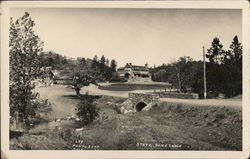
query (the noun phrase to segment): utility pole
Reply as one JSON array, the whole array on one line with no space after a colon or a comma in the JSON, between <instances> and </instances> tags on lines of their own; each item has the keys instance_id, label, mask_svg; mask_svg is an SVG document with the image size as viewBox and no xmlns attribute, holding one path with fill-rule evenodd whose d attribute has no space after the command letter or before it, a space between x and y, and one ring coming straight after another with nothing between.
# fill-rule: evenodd
<instances>
[{"instance_id":1,"label":"utility pole","mask_svg":"<svg viewBox=\"0 0 250 159\"><path fill-rule=\"evenodd\" d=\"M177 75L178 84L179 86L179 93L183 93L181 91L181 84L180 77L180 73L177 67L175 66L176 71Z\"/></svg>"},{"instance_id":2,"label":"utility pole","mask_svg":"<svg viewBox=\"0 0 250 159\"><path fill-rule=\"evenodd\" d=\"M205 55L205 48L203 45L203 56L204 70L204 99L206 99L207 95L206 81L206 68Z\"/></svg>"}]
</instances>

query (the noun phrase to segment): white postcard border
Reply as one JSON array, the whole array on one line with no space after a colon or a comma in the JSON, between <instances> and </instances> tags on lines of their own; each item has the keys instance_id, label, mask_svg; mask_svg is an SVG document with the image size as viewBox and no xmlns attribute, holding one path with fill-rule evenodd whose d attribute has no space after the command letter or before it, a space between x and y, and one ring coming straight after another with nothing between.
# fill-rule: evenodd
<instances>
[{"instance_id":1,"label":"white postcard border","mask_svg":"<svg viewBox=\"0 0 250 159\"><path fill-rule=\"evenodd\" d=\"M83 1L81 2L77 1L73 2L65 1L56 1L52 2L44 1L33 2L15 1L10 2L3 2L1 8L2 15L1 18L1 82L1 137L1 151L9 158L60 158L230 158L245 158L249 157L249 84L250 80L249 75L250 74L249 67L250 56L249 55L249 3L246 1L198 1L200 2L194 1ZM211 8L224 9L242 9L243 18L242 21L242 28L243 60L243 106L242 110L243 114L243 151L92 151L58 150L55 151L51 150L47 151L43 150L9 150L9 109L8 105L9 101L9 59L8 54L9 50L8 46L9 26L9 7L23 7L66 8L182 8L205 9Z\"/></svg>"}]
</instances>

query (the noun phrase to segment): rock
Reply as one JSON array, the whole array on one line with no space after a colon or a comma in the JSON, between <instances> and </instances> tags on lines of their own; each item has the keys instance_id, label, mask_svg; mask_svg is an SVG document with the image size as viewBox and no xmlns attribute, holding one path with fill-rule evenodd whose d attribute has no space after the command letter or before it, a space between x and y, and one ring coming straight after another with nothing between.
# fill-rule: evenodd
<instances>
[{"instance_id":1,"label":"rock","mask_svg":"<svg viewBox=\"0 0 250 159\"><path fill-rule=\"evenodd\" d=\"M107 104L109 105L113 104L112 103L108 101Z\"/></svg>"},{"instance_id":2,"label":"rock","mask_svg":"<svg viewBox=\"0 0 250 159\"><path fill-rule=\"evenodd\" d=\"M67 117L67 120L70 120L75 119L71 116Z\"/></svg>"},{"instance_id":3,"label":"rock","mask_svg":"<svg viewBox=\"0 0 250 159\"><path fill-rule=\"evenodd\" d=\"M59 130L63 129L61 127L57 126L55 126L55 129Z\"/></svg>"},{"instance_id":4,"label":"rock","mask_svg":"<svg viewBox=\"0 0 250 159\"><path fill-rule=\"evenodd\" d=\"M121 107L121 111L123 114L124 110L124 107Z\"/></svg>"},{"instance_id":5,"label":"rock","mask_svg":"<svg viewBox=\"0 0 250 159\"><path fill-rule=\"evenodd\" d=\"M127 114L128 113L133 113L135 111L131 110L128 110Z\"/></svg>"},{"instance_id":6,"label":"rock","mask_svg":"<svg viewBox=\"0 0 250 159\"><path fill-rule=\"evenodd\" d=\"M221 93L219 93L218 98L220 99L224 99L225 98L225 94Z\"/></svg>"},{"instance_id":7,"label":"rock","mask_svg":"<svg viewBox=\"0 0 250 159\"><path fill-rule=\"evenodd\" d=\"M82 128L78 128L74 130L78 131L82 131L84 129Z\"/></svg>"}]
</instances>

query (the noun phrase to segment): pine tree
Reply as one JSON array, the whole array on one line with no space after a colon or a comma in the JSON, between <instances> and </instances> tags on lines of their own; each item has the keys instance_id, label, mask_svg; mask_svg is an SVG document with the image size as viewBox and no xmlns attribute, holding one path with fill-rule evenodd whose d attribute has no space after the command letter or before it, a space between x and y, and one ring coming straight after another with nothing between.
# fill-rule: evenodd
<instances>
[{"instance_id":1,"label":"pine tree","mask_svg":"<svg viewBox=\"0 0 250 159\"><path fill-rule=\"evenodd\" d=\"M228 72L227 80L226 85L227 93L226 91L227 96L234 96L242 93L242 46L240 42L239 41L237 36L235 36L231 45L230 44L230 48L227 52L227 54L225 58L225 65L224 67L226 72Z\"/></svg>"},{"instance_id":2,"label":"pine tree","mask_svg":"<svg viewBox=\"0 0 250 159\"><path fill-rule=\"evenodd\" d=\"M99 67L101 72L100 73L106 72L105 71L105 64L106 60L103 54L102 57L101 56Z\"/></svg>"},{"instance_id":3,"label":"pine tree","mask_svg":"<svg viewBox=\"0 0 250 159\"><path fill-rule=\"evenodd\" d=\"M104 65L105 65L106 60L104 56L103 54L100 60L100 63Z\"/></svg>"},{"instance_id":4,"label":"pine tree","mask_svg":"<svg viewBox=\"0 0 250 159\"><path fill-rule=\"evenodd\" d=\"M111 62L110 66L112 71L115 72L116 71L117 63L113 58L111 61Z\"/></svg>"},{"instance_id":5,"label":"pine tree","mask_svg":"<svg viewBox=\"0 0 250 159\"><path fill-rule=\"evenodd\" d=\"M93 69L97 69L98 62L98 58L97 55L95 55L92 61L92 65L91 66Z\"/></svg>"},{"instance_id":6,"label":"pine tree","mask_svg":"<svg viewBox=\"0 0 250 159\"><path fill-rule=\"evenodd\" d=\"M208 58L211 63L221 64L224 58L223 57L225 53L224 49L223 51L223 46L220 42L219 38L215 37L212 42L211 46L207 51L206 57Z\"/></svg>"},{"instance_id":7,"label":"pine tree","mask_svg":"<svg viewBox=\"0 0 250 159\"><path fill-rule=\"evenodd\" d=\"M106 66L109 66L109 59L106 59Z\"/></svg>"}]
</instances>

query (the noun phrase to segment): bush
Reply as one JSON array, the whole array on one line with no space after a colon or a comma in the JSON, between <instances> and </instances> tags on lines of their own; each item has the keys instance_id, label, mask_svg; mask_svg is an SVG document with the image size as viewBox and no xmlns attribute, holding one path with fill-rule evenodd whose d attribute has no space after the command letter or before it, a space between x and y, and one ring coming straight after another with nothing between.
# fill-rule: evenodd
<instances>
[{"instance_id":1,"label":"bush","mask_svg":"<svg viewBox=\"0 0 250 159\"><path fill-rule=\"evenodd\" d=\"M52 112L52 107L51 103L49 103L47 99L42 99L36 96L34 99L30 100L29 107L27 108L25 113L29 115L26 118L20 122L16 123L15 118L13 117L10 118L10 127L12 130L16 130L23 131L28 130L35 125L39 124L40 123L49 121L51 117L50 116L51 110Z\"/></svg>"},{"instance_id":2,"label":"bush","mask_svg":"<svg viewBox=\"0 0 250 159\"><path fill-rule=\"evenodd\" d=\"M77 115L80 119L81 122L85 125L86 125L94 121L94 120L98 115L98 109L94 103L93 105L93 99L88 96L85 96L85 98L81 98L81 100L79 104L77 106Z\"/></svg>"}]
</instances>

